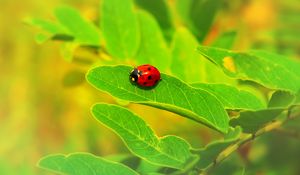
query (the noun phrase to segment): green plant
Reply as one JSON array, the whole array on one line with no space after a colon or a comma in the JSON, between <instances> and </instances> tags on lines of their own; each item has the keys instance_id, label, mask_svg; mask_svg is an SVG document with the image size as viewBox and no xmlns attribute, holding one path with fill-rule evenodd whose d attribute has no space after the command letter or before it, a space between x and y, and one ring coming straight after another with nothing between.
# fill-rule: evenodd
<instances>
[{"instance_id":1,"label":"green plant","mask_svg":"<svg viewBox=\"0 0 300 175\"><path fill-rule=\"evenodd\" d=\"M134 103L150 106L175 113L204 125L222 134L225 139L215 141L202 148L194 148L182 138L170 135L162 137L158 137L151 128L140 117L124 107L103 103L95 104L91 110L94 117L103 124L120 136L132 154L109 160L86 153L76 153L68 155L50 155L40 160L39 167L61 174L125 174L192 174L207 173L214 166L226 158L244 144L249 142L258 136L277 128L290 119L299 115L300 93L300 62L282 56L261 51L238 52L229 50L233 44L236 32L229 31L220 36L210 47L201 45L211 26L215 15L222 4L211 1L192 0L188 1L175 0L175 6L182 25L178 27L174 24L167 1L154 0L152 4L145 0L136 0L135 4L130 0L103 0L100 10L100 23L94 24L81 17L78 11L69 7L58 8L55 12L56 22L51 22L40 19L30 19L26 22L41 28L43 32L37 35L37 42L43 42L49 39L63 41L63 51L66 60L71 61L74 57L74 49L81 48L90 51L95 51L100 55L96 61L92 59L93 67L86 73L86 80L97 89L119 99ZM128 75L133 66L128 63L141 64L147 63L157 66L162 72L162 81L154 89L146 90L129 83ZM128 161L139 163L135 166L131 166Z\"/></svg>"}]
</instances>

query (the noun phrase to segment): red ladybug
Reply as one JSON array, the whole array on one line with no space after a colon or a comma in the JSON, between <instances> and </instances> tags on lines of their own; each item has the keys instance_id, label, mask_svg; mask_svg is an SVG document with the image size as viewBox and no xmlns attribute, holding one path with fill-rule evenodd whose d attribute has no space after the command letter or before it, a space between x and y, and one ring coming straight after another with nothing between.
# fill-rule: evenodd
<instances>
[{"instance_id":1,"label":"red ladybug","mask_svg":"<svg viewBox=\"0 0 300 175\"><path fill-rule=\"evenodd\" d=\"M159 82L160 78L160 73L158 70L158 69L151 65L147 64L136 67L132 70L130 74L130 79L132 82L136 82L139 85L145 87L152 87L156 85Z\"/></svg>"}]
</instances>

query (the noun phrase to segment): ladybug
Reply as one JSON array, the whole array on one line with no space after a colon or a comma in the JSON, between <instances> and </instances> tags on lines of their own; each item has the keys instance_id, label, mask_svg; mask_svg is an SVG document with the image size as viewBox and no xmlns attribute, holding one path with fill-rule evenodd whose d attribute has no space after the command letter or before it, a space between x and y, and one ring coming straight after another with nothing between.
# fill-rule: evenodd
<instances>
[{"instance_id":1,"label":"ladybug","mask_svg":"<svg viewBox=\"0 0 300 175\"><path fill-rule=\"evenodd\" d=\"M133 69L130 74L130 79L131 81L136 83L140 86L145 87L152 87L156 85L160 80L160 74L159 70L155 67L151 65L147 64L143 65L141 65Z\"/></svg>"}]
</instances>

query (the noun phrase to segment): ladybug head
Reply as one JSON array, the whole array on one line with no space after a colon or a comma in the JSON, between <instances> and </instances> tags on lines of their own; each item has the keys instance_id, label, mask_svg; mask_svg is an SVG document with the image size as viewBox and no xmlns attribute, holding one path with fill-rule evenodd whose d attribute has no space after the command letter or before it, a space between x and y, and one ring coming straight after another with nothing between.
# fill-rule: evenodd
<instances>
[{"instance_id":1,"label":"ladybug head","mask_svg":"<svg viewBox=\"0 0 300 175\"><path fill-rule=\"evenodd\" d=\"M130 79L132 82L136 82L138 79L140 75L139 74L140 71L136 68L135 68L131 71L130 75Z\"/></svg>"}]
</instances>

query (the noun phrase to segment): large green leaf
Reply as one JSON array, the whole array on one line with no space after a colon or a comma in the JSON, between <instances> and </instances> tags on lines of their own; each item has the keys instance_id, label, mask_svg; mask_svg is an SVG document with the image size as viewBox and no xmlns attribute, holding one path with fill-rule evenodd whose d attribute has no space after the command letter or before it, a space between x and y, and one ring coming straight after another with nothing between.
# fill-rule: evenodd
<instances>
[{"instance_id":1,"label":"large green leaf","mask_svg":"<svg viewBox=\"0 0 300 175\"><path fill-rule=\"evenodd\" d=\"M240 116L238 118L234 118L230 120L230 125L234 127L237 126L241 126L243 132L248 133L254 133L258 130L263 127L277 117L283 112L283 109L278 108L274 108L272 109L268 109L256 111L251 111L241 112Z\"/></svg>"},{"instance_id":2,"label":"large green leaf","mask_svg":"<svg viewBox=\"0 0 300 175\"><path fill-rule=\"evenodd\" d=\"M125 100L143 104L171 111L199 122L222 132L227 132L228 126L228 117L221 102L208 92L203 90L194 88L173 77L161 73L162 80L154 88L150 89L141 88L130 82L129 77L129 73L133 68L126 66L102 66L90 70L87 75L87 81L100 90L107 92L116 97Z\"/></svg>"},{"instance_id":3,"label":"large green leaf","mask_svg":"<svg viewBox=\"0 0 300 175\"><path fill-rule=\"evenodd\" d=\"M295 61L280 57L281 56L274 57L273 54L262 54L262 52L252 52L248 53L240 52L235 52L223 49L210 47L202 46L198 47L198 51L216 64L223 69L226 74L232 77L242 79L251 80L261 84L269 88L274 89L289 91L295 93L299 90L300 86L300 76L299 72L300 68L300 64Z\"/></svg>"},{"instance_id":4,"label":"large green leaf","mask_svg":"<svg viewBox=\"0 0 300 175\"><path fill-rule=\"evenodd\" d=\"M79 42L80 44L85 45L100 46L100 36L99 31L94 24L84 19L77 10L74 9L66 6L67 7L60 7L55 10L55 15L59 22L75 39L75 41Z\"/></svg>"},{"instance_id":5,"label":"large green leaf","mask_svg":"<svg viewBox=\"0 0 300 175\"><path fill-rule=\"evenodd\" d=\"M131 151L133 153L140 157L149 161L153 163L171 167L180 169L184 167L187 162L192 156L189 150L190 146L187 142L180 138L175 136L167 136L160 138L156 136L151 128L140 118L135 114L125 108L114 105L104 104L95 104L92 109L92 113L96 119L111 129L119 135L126 144Z\"/></svg>"},{"instance_id":6,"label":"large green leaf","mask_svg":"<svg viewBox=\"0 0 300 175\"><path fill-rule=\"evenodd\" d=\"M203 169L205 168L217 158L219 154L223 151L228 147L234 143L239 139L241 133L241 129L242 128L238 127L234 129L230 129L227 135L225 135L224 140L221 140L213 142L209 144L204 148L194 151L196 153L200 155L200 158L198 162L196 163L195 168L199 169Z\"/></svg>"},{"instance_id":7,"label":"large green leaf","mask_svg":"<svg viewBox=\"0 0 300 175\"><path fill-rule=\"evenodd\" d=\"M172 29L173 25L171 19L170 13L168 8L166 0L150 0L152 1L146 0L135 0L136 4L140 7L152 14L155 18L156 20L159 24L163 31L165 31L167 36L171 33L169 33Z\"/></svg>"},{"instance_id":8,"label":"large green leaf","mask_svg":"<svg viewBox=\"0 0 300 175\"><path fill-rule=\"evenodd\" d=\"M139 175L135 171L119 163L114 162L106 160L88 153L75 153L70 155L56 154L47 156L43 158L39 161L38 166L44 169L46 169L58 174L69 175L92 175L92 174L96 175L100 174L107 175Z\"/></svg>"},{"instance_id":9,"label":"large green leaf","mask_svg":"<svg viewBox=\"0 0 300 175\"><path fill-rule=\"evenodd\" d=\"M212 84L194 83L196 84L192 84L192 86L209 92L217 97L223 104L226 109L237 109L252 110L256 110L266 108L266 103L265 105L262 101L252 94L246 91L237 89L235 87L223 84Z\"/></svg>"},{"instance_id":10,"label":"large green leaf","mask_svg":"<svg viewBox=\"0 0 300 175\"><path fill-rule=\"evenodd\" d=\"M166 70L169 67L170 63L170 54L166 44L159 26L151 15L146 12L142 11L139 11L138 16L139 21L140 25L141 35L141 43L137 56L137 63L142 64L152 64L162 70Z\"/></svg>"},{"instance_id":11,"label":"large green leaf","mask_svg":"<svg viewBox=\"0 0 300 175\"><path fill-rule=\"evenodd\" d=\"M198 45L198 43L196 39L187 29L183 28L179 28L176 32L173 39L172 44L172 58L171 69L172 73L178 77L179 78L187 82L196 82L201 80L201 75L203 68L205 65L200 59L201 55L197 54L196 49Z\"/></svg>"},{"instance_id":12,"label":"large green leaf","mask_svg":"<svg viewBox=\"0 0 300 175\"><path fill-rule=\"evenodd\" d=\"M138 49L140 42L140 34L137 17L135 13L132 0L103 0L101 7L101 27L103 34L103 36L106 42L106 47L109 53L113 56L119 58L132 58L136 53Z\"/></svg>"}]
</instances>

